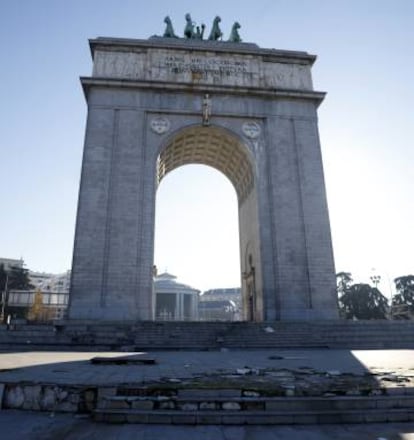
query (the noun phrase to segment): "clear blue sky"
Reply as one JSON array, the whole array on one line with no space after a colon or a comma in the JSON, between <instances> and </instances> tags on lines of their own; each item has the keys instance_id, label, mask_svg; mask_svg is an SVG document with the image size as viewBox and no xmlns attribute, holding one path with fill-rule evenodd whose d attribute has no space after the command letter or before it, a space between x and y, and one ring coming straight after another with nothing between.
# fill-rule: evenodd
<instances>
[{"instance_id":1,"label":"clear blue sky","mask_svg":"<svg viewBox=\"0 0 414 440\"><path fill-rule=\"evenodd\" d=\"M320 129L337 270L352 271L357 279L367 279L374 267L384 277L383 290L387 292L389 278L414 272L414 201L413 88L414 2L410 0L323 0L195 1L69 0L1 0L0 7L1 80L0 85L0 140L1 162L0 257L23 258L30 269L51 272L61 272L70 268L86 112L86 106L78 77L90 74L92 66L87 39L99 36L143 38L164 32L163 17L169 13L177 32L182 32L185 12L190 12L195 21L210 24L216 13L222 17L222 29L228 34L235 19L241 22L241 38L267 48L302 50L319 55L313 71L315 89L329 92L319 111ZM183 167L167 176L160 186L158 200L156 264L162 269L166 267L185 281L201 289L239 284L237 214L234 190L223 176L206 168Z\"/></svg>"}]
</instances>

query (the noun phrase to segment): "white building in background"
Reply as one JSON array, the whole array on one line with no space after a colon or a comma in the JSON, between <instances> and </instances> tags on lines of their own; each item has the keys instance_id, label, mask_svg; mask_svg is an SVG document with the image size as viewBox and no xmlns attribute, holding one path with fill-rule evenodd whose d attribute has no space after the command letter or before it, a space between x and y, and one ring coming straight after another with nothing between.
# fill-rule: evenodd
<instances>
[{"instance_id":1,"label":"white building in background","mask_svg":"<svg viewBox=\"0 0 414 440\"><path fill-rule=\"evenodd\" d=\"M165 272L159 275L154 278L155 308L155 319L159 320L194 321L198 320L198 309L199 295L200 291L185 284L177 282L175 276Z\"/></svg>"},{"instance_id":2,"label":"white building in background","mask_svg":"<svg viewBox=\"0 0 414 440\"><path fill-rule=\"evenodd\" d=\"M16 267L23 268L24 264L24 260L22 258L18 259L4 258L0 258L0 265L3 265L5 270L7 271L8 270L12 267Z\"/></svg>"},{"instance_id":3,"label":"white building in background","mask_svg":"<svg viewBox=\"0 0 414 440\"><path fill-rule=\"evenodd\" d=\"M42 291L49 291L57 293L69 293L71 271L69 270L64 273L60 274L53 274L41 272L37 272L29 271L29 278L31 283L36 289L40 289Z\"/></svg>"}]
</instances>

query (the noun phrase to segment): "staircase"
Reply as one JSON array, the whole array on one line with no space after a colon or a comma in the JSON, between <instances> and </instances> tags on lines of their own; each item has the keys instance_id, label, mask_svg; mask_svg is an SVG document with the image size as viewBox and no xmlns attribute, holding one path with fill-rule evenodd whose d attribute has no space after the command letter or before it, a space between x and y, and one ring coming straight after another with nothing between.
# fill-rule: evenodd
<instances>
[{"instance_id":1,"label":"staircase","mask_svg":"<svg viewBox=\"0 0 414 440\"><path fill-rule=\"evenodd\" d=\"M32 350L124 350L130 351L156 349L162 350L169 349L218 349L222 347L254 349L267 348L348 348L353 349L414 348L414 321L296 321L264 322L260 323L246 322L164 322L145 321L131 323L113 322L97 323L92 321L86 322L57 321L52 325L18 324L9 329L4 325L0 325L0 351L7 351L11 349Z\"/></svg>"},{"instance_id":2,"label":"staircase","mask_svg":"<svg viewBox=\"0 0 414 440\"><path fill-rule=\"evenodd\" d=\"M255 392L238 390L185 389L173 390L165 394L146 394L144 390L123 389L120 393L110 396L101 396L93 413L94 419L99 422L116 423L197 424L258 424L259 425L345 423L398 422L414 421L414 396L324 397L267 397Z\"/></svg>"}]
</instances>

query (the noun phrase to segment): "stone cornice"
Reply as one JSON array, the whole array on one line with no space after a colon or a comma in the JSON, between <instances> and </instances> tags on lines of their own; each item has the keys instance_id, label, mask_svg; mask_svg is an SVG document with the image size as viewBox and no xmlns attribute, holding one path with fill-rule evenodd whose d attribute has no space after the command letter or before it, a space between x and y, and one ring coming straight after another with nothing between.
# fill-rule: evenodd
<instances>
[{"instance_id":1,"label":"stone cornice","mask_svg":"<svg viewBox=\"0 0 414 440\"><path fill-rule=\"evenodd\" d=\"M158 81L137 80L89 77L81 77L80 80L87 100L89 91L93 87L108 88L137 89L160 90L175 93L186 92L193 93L195 92L204 94L206 93L240 95L252 97L252 96L270 99L275 99L282 98L308 100L312 101L319 105L324 99L326 92L304 90L304 91L285 89L274 89L254 87L236 86L227 86L203 84L194 84Z\"/></svg>"}]
</instances>

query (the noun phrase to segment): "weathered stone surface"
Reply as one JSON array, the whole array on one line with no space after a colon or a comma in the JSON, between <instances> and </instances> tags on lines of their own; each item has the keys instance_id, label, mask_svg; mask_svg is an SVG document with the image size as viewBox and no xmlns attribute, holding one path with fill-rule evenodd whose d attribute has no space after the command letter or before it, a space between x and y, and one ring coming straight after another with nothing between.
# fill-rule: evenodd
<instances>
[{"instance_id":1,"label":"weathered stone surface","mask_svg":"<svg viewBox=\"0 0 414 440\"><path fill-rule=\"evenodd\" d=\"M164 410L168 410L175 409L176 405L175 406L175 402L171 401L166 401L164 402L160 402L159 404L159 408Z\"/></svg>"},{"instance_id":2,"label":"weathered stone surface","mask_svg":"<svg viewBox=\"0 0 414 440\"><path fill-rule=\"evenodd\" d=\"M2 409L3 401L4 392L5 386L4 384L0 383L0 410Z\"/></svg>"},{"instance_id":3,"label":"weathered stone surface","mask_svg":"<svg viewBox=\"0 0 414 440\"><path fill-rule=\"evenodd\" d=\"M128 409L130 408L130 404L125 400L111 400L107 402L107 408L116 409Z\"/></svg>"},{"instance_id":4,"label":"weathered stone surface","mask_svg":"<svg viewBox=\"0 0 414 440\"><path fill-rule=\"evenodd\" d=\"M175 424L195 424L197 419L195 413L194 415L188 414L181 414L177 413L172 416L172 423Z\"/></svg>"},{"instance_id":5,"label":"weathered stone surface","mask_svg":"<svg viewBox=\"0 0 414 440\"><path fill-rule=\"evenodd\" d=\"M199 406L199 409L202 410L216 410L217 408L217 404L214 402L201 402Z\"/></svg>"},{"instance_id":6,"label":"weathered stone surface","mask_svg":"<svg viewBox=\"0 0 414 440\"><path fill-rule=\"evenodd\" d=\"M14 409L20 408L23 406L25 399L24 393L21 386L13 386L7 391L6 396L6 407L9 408L16 408Z\"/></svg>"},{"instance_id":7,"label":"weathered stone surface","mask_svg":"<svg viewBox=\"0 0 414 440\"><path fill-rule=\"evenodd\" d=\"M67 398L69 394L68 391L60 389L58 389L56 393L56 397L58 401L63 401Z\"/></svg>"},{"instance_id":8,"label":"weathered stone surface","mask_svg":"<svg viewBox=\"0 0 414 440\"><path fill-rule=\"evenodd\" d=\"M152 410L154 406L154 402L150 400L136 400L131 403L131 407L134 409L145 410Z\"/></svg>"},{"instance_id":9,"label":"weathered stone surface","mask_svg":"<svg viewBox=\"0 0 414 440\"><path fill-rule=\"evenodd\" d=\"M61 402L58 402L56 406L56 411L61 412L67 412L69 413L78 411L78 405L75 404L70 402L71 401L65 401Z\"/></svg>"},{"instance_id":10,"label":"weathered stone surface","mask_svg":"<svg viewBox=\"0 0 414 440\"><path fill-rule=\"evenodd\" d=\"M132 414L127 414L126 418L128 423L147 423L148 421L148 415L146 414L138 414L130 413Z\"/></svg>"},{"instance_id":11,"label":"weathered stone surface","mask_svg":"<svg viewBox=\"0 0 414 440\"><path fill-rule=\"evenodd\" d=\"M47 389L44 389L42 397L40 403L42 410L49 410L51 411L55 409L57 400L56 392L54 389L50 388L45 388Z\"/></svg>"},{"instance_id":12,"label":"weathered stone surface","mask_svg":"<svg viewBox=\"0 0 414 440\"><path fill-rule=\"evenodd\" d=\"M86 130L72 275L70 318L104 320L149 320L153 318L152 269L157 164L161 164L159 176L185 163L192 163L195 151L201 162L224 172L232 182L238 195L242 273L249 274L254 267L255 310L245 310L245 318L270 321L296 319L337 319L337 304L332 249L317 124L317 107L324 95L313 90L310 70L315 57L302 52L266 50L249 46L195 44L190 47L179 41L173 44L161 41L98 39L91 42L94 55L93 77L82 79L88 102L88 124ZM213 91L210 125L204 127L201 105L207 87ZM150 122L153 115L168 119L168 131L155 132ZM248 304L247 284L243 283L244 304ZM222 154L214 153L217 145Z\"/></svg>"},{"instance_id":13,"label":"weathered stone surface","mask_svg":"<svg viewBox=\"0 0 414 440\"><path fill-rule=\"evenodd\" d=\"M42 387L39 385L35 385L31 386L25 386L23 389L24 395L24 399L23 408L26 409L35 410L39 410L40 408L40 403L42 396Z\"/></svg>"},{"instance_id":14,"label":"weathered stone surface","mask_svg":"<svg viewBox=\"0 0 414 440\"><path fill-rule=\"evenodd\" d=\"M206 47L203 51L202 46L195 52L193 48L185 51L185 46L175 49L152 48L152 50L140 52L125 52L116 50L108 51L107 47L102 47L98 38L93 42L94 48L94 66L93 73L94 77L135 79L153 81L173 82L207 84L213 85L218 83L222 85L273 88L312 90L312 83L309 64L298 63L285 61L289 58L289 53L280 51L278 53L268 54L258 48L247 55L234 52L222 53L218 52L214 53ZM140 45L145 45L146 41L140 41Z\"/></svg>"},{"instance_id":15,"label":"weathered stone surface","mask_svg":"<svg viewBox=\"0 0 414 440\"><path fill-rule=\"evenodd\" d=\"M236 402L223 402L222 405L222 409L224 410L228 410L237 411L241 410L241 406L240 403Z\"/></svg>"},{"instance_id":16,"label":"weathered stone surface","mask_svg":"<svg viewBox=\"0 0 414 440\"><path fill-rule=\"evenodd\" d=\"M198 409L198 405L195 403L191 403L187 402L185 403L179 404L179 408L182 410L187 411L196 411Z\"/></svg>"}]
</instances>

